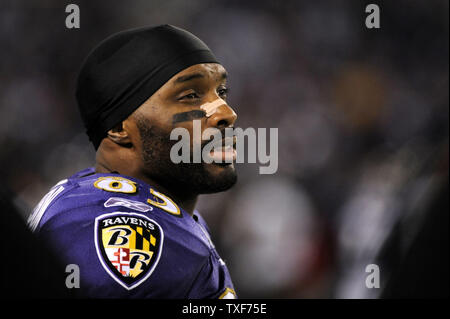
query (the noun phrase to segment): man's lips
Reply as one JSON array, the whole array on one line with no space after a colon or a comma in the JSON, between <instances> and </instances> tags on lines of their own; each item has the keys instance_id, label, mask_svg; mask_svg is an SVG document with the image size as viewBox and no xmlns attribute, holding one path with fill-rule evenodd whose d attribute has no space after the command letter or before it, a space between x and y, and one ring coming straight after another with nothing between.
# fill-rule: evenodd
<instances>
[{"instance_id":1,"label":"man's lips","mask_svg":"<svg viewBox=\"0 0 450 319\"><path fill-rule=\"evenodd\" d=\"M213 162L220 163L231 163L236 160L237 155L236 151L233 147L229 146L228 146L219 150L213 150L210 152L210 156L213 160Z\"/></svg>"},{"instance_id":2,"label":"man's lips","mask_svg":"<svg viewBox=\"0 0 450 319\"><path fill-rule=\"evenodd\" d=\"M213 147L209 155L212 160L217 163L231 163L236 160L237 153L236 152L236 136L231 137L227 137L218 142L212 145Z\"/></svg>"}]
</instances>

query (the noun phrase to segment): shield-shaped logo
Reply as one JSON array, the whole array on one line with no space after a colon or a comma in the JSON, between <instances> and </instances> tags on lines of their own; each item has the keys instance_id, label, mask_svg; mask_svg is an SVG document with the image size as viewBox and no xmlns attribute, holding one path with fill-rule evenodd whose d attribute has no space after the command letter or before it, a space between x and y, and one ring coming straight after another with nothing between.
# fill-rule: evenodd
<instances>
[{"instance_id":1,"label":"shield-shaped logo","mask_svg":"<svg viewBox=\"0 0 450 319\"><path fill-rule=\"evenodd\" d=\"M162 251L163 241L163 232L159 224L142 214L121 212L115 212L98 216L95 220L95 243L98 256L102 264L105 269L113 279L126 289L130 290L136 287L149 278L157 265Z\"/></svg>"}]
</instances>

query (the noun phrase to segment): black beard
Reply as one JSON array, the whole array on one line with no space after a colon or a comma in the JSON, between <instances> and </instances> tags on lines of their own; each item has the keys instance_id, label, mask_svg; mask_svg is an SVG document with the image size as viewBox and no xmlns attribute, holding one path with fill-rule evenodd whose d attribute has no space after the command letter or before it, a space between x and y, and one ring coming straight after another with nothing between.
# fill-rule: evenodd
<instances>
[{"instance_id":1,"label":"black beard","mask_svg":"<svg viewBox=\"0 0 450 319\"><path fill-rule=\"evenodd\" d=\"M206 165L215 165L217 164L195 163L182 163L176 164L171 161L170 156L170 151L172 147L177 141L170 140L170 134L152 125L149 120L139 115L136 119L137 126L142 140L142 158L145 169L145 173L148 177L174 194L192 195L214 193L225 191L232 187L237 181L237 175L234 168L230 165L223 166L220 172L214 174L207 169Z\"/></svg>"}]
</instances>

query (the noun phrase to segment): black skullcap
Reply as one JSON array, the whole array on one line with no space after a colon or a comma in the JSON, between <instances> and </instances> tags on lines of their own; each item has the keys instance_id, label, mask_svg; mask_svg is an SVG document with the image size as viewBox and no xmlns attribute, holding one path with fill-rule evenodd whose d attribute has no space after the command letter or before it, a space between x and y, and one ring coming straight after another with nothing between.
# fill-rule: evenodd
<instances>
[{"instance_id":1,"label":"black skullcap","mask_svg":"<svg viewBox=\"0 0 450 319\"><path fill-rule=\"evenodd\" d=\"M124 31L113 35L101 42L88 56L82 67L77 81L76 96L81 115L89 137L96 150L108 131L125 119L151 96L174 75L192 65L203 63L219 63L209 48L202 41L192 34L182 29L169 25L141 28Z\"/></svg>"}]
</instances>

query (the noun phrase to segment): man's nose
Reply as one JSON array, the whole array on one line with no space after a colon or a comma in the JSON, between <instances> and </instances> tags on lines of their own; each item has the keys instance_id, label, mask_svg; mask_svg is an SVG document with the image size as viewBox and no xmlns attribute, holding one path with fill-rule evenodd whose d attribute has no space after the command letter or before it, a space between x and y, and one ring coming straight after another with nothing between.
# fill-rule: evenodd
<instances>
[{"instance_id":1,"label":"man's nose","mask_svg":"<svg viewBox=\"0 0 450 319\"><path fill-rule=\"evenodd\" d=\"M208 120L209 124L213 127L222 128L233 126L237 118L237 115L233 109L225 102L223 104L218 107Z\"/></svg>"}]
</instances>

